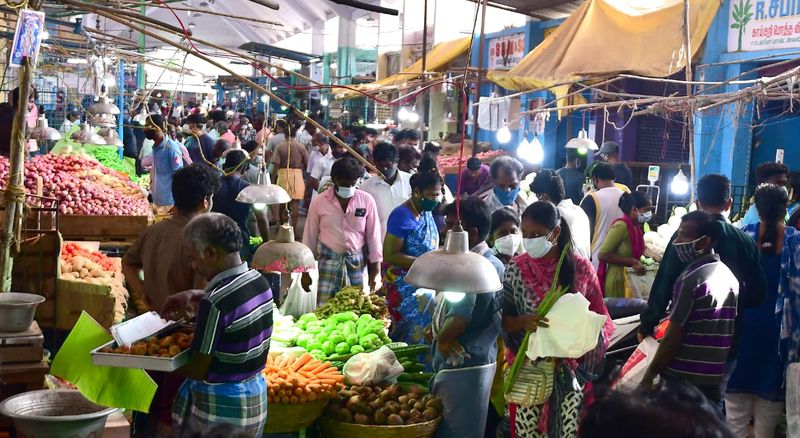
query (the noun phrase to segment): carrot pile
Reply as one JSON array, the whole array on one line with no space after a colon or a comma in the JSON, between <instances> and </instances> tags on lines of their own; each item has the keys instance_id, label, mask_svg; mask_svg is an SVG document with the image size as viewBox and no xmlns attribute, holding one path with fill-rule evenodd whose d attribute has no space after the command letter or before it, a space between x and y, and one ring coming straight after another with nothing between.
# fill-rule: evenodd
<instances>
[{"instance_id":1,"label":"carrot pile","mask_svg":"<svg viewBox=\"0 0 800 438\"><path fill-rule=\"evenodd\" d=\"M304 403L319 400L326 400L334 396L343 385L344 377L337 368L332 366L330 362L325 362L315 359L307 352L298 357L291 354L269 354L266 366L263 372L268 384L268 399L270 403Z\"/></svg>"}]
</instances>

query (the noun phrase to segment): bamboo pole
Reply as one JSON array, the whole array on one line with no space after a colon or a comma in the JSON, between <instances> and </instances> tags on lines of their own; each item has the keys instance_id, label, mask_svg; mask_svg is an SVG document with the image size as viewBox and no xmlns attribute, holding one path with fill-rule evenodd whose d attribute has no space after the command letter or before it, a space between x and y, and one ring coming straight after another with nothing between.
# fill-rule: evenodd
<instances>
[{"instance_id":1,"label":"bamboo pole","mask_svg":"<svg viewBox=\"0 0 800 438\"><path fill-rule=\"evenodd\" d=\"M695 105L693 99L693 85L692 58L691 41L689 17L689 0L684 0L684 14L683 18L684 30L684 41L686 61L685 66L686 94L689 100L689 110L686 121L688 136L690 175L690 204L694 203L695 197L696 169L695 161L694 126Z\"/></svg>"},{"instance_id":2,"label":"bamboo pole","mask_svg":"<svg viewBox=\"0 0 800 438\"><path fill-rule=\"evenodd\" d=\"M313 125L321 132L327 136L333 141L344 148L369 169L382 177L382 173L371 163L315 120L307 116L292 105L285 101L268 89L237 73L207 56L192 49L184 47L172 41L153 32L143 29L139 29L142 33L193 55L203 60L216 67L221 69L238 78L252 88L261 91L279 104L290 108L294 114ZM113 14L97 8L95 12L99 15L127 26L131 25L126 20ZM81 3L71 0L62 0L64 3L71 4Z\"/></svg>"},{"instance_id":3,"label":"bamboo pole","mask_svg":"<svg viewBox=\"0 0 800 438\"><path fill-rule=\"evenodd\" d=\"M32 67L28 58L25 58L19 72L19 98L13 123L10 147L10 169L4 197L6 205L5 214L5 224L0 242L0 292L10 292L12 285L12 272L14 255L19 252L20 238L25 197L24 176L24 165L26 138L25 134L28 109L28 103L32 78ZM17 246L12 251L12 245Z\"/></svg>"},{"instance_id":4,"label":"bamboo pole","mask_svg":"<svg viewBox=\"0 0 800 438\"><path fill-rule=\"evenodd\" d=\"M194 12L227 18L241 20L251 21L253 22L283 27L282 23L274 21L260 19L252 17L242 16L218 12L206 9L190 8L187 7L171 6L167 8L167 6L156 3L154 4L150 4L147 6L165 9L170 9L175 11Z\"/></svg>"}]
</instances>

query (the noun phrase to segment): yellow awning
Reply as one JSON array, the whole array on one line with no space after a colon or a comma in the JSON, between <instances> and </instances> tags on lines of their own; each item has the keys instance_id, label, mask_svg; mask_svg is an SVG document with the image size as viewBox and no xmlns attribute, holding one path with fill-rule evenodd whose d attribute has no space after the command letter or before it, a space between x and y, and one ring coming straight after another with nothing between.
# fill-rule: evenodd
<instances>
[{"instance_id":1,"label":"yellow awning","mask_svg":"<svg viewBox=\"0 0 800 438\"><path fill-rule=\"evenodd\" d=\"M443 42L435 45L428 53L426 57L426 70L429 72L440 71L468 50L470 42L470 38L465 38ZM365 92L370 92L379 90L385 87L390 87L404 84L404 83L418 78L422 76L422 58L410 66L398 73L372 83L359 85L355 87ZM360 94L347 90L339 98L347 98L358 97Z\"/></svg>"},{"instance_id":2,"label":"yellow awning","mask_svg":"<svg viewBox=\"0 0 800 438\"><path fill-rule=\"evenodd\" d=\"M489 72L487 78L509 90L526 90L570 83L583 78L628 72L654 77L668 76L684 68L686 58L683 52L683 0L588 0L569 17L548 37L508 72ZM719 8L720 2L716 0L693 0L690 4L690 21L692 56L698 51ZM565 94L564 90L556 90L557 95Z\"/></svg>"}]
</instances>

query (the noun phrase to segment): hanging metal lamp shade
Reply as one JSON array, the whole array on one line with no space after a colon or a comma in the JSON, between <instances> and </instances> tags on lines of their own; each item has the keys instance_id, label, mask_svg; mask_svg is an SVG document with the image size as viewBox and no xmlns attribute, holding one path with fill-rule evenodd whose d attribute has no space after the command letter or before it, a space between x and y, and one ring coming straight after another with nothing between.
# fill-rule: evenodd
<instances>
[{"instance_id":1,"label":"hanging metal lamp shade","mask_svg":"<svg viewBox=\"0 0 800 438\"><path fill-rule=\"evenodd\" d=\"M120 109L107 97L106 92L106 88L104 84L101 88L101 93L97 101L89 107L88 112L93 115L103 114L116 115L120 115Z\"/></svg>"},{"instance_id":2,"label":"hanging metal lamp shade","mask_svg":"<svg viewBox=\"0 0 800 438\"><path fill-rule=\"evenodd\" d=\"M107 145L118 146L123 146L123 142L119 137L117 131L112 128L106 127L101 129L98 133L105 141Z\"/></svg>"},{"instance_id":3,"label":"hanging metal lamp shade","mask_svg":"<svg viewBox=\"0 0 800 438\"><path fill-rule=\"evenodd\" d=\"M424 254L416 259L409 270L405 278L408 283L421 288L444 292L457 292L470 294L491 293L496 292L502 289L502 283L493 265L482 255L469 251L468 238L468 233L459 228L448 231L443 249L438 249Z\"/></svg>"},{"instance_id":4,"label":"hanging metal lamp shade","mask_svg":"<svg viewBox=\"0 0 800 438\"><path fill-rule=\"evenodd\" d=\"M286 190L279 186L271 184L269 175L262 171L259 175L258 184L245 187L237 196L236 201L243 203L271 205L274 204L285 204L291 202L291 197Z\"/></svg>"},{"instance_id":5,"label":"hanging metal lamp shade","mask_svg":"<svg viewBox=\"0 0 800 438\"><path fill-rule=\"evenodd\" d=\"M76 132L72 135L72 139L76 140L82 143L105 145L106 143L105 139L95 132L93 128L86 121L82 126L81 130Z\"/></svg>"},{"instance_id":6,"label":"hanging metal lamp shade","mask_svg":"<svg viewBox=\"0 0 800 438\"><path fill-rule=\"evenodd\" d=\"M252 261L253 267L262 271L287 273L308 271L316 268L316 262L313 253L305 244L295 241L293 228L287 224L283 224L278 227L275 239L263 244L257 249Z\"/></svg>"},{"instance_id":7,"label":"hanging metal lamp shade","mask_svg":"<svg viewBox=\"0 0 800 438\"><path fill-rule=\"evenodd\" d=\"M599 150L599 148L596 142L588 137L587 131L582 128L579 132L577 137L568 141L564 148L571 149Z\"/></svg>"},{"instance_id":8,"label":"hanging metal lamp shade","mask_svg":"<svg viewBox=\"0 0 800 438\"><path fill-rule=\"evenodd\" d=\"M117 121L116 117L108 114L99 114L92 117L92 125L103 128L113 128L117 126Z\"/></svg>"},{"instance_id":9,"label":"hanging metal lamp shade","mask_svg":"<svg viewBox=\"0 0 800 438\"><path fill-rule=\"evenodd\" d=\"M35 140L39 141L43 141L47 140L54 141L60 140L62 136L60 132L57 129L49 127L47 119L43 116L40 116L37 120L37 124L35 128L29 132L29 138Z\"/></svg>"}]
</instances>

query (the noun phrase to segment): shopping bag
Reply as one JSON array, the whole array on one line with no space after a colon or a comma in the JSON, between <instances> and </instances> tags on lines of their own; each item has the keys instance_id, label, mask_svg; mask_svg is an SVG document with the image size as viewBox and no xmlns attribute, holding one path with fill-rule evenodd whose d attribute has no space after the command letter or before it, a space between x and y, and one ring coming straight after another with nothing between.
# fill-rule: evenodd
<instances>
[{"instance_id":1,"label":"shopping bag","mask_svg":"<svg viewBox=\"0 0 800 438\"><path fill-rule=\"evenodd\" d=\"M302 287L300 279L302 274L292 274L292 283L287 293L287 297L280 310L282 315L291 315L298 319L301 315L313 312L316 308L316 292L306 292Z\"/></svg>"},{"instance_id":2,"label":"shopping bag","mask_svg":"<svg viewBox=\"0 0 800 438\"><path fill-rule=\"evenodd\" d=\"M343 367L343 373L348 383L355 385L365 385L381 383L394 378L401 374L405 370L398 361L393 351L386 346L384 346L377 350L369 353L359 353L348 360Z\"/></svg>"},{"instance_id":3,"label":"shopping bag","mask_svg":"<svg viewBox=\"0 0 800 438\"><path fill-rule=\"evenodd\" d=\"M654 358L659 345L656 340L648 336L641 342L623 367L616 382L612 384L612 387L621 391L633 391L639 386L647 370Z\"/></svg>"},{"instance_id":4,"label":"shopping bag","mask_svg":"<svg viewBox=\"0 0 800 438\"><path fill-rule=\"evenodd\" d=\"M800 436L800 363L792 363L788 365L786 373L786 401L787 437L796 437Z\"/></svg>"}]
</instances>

